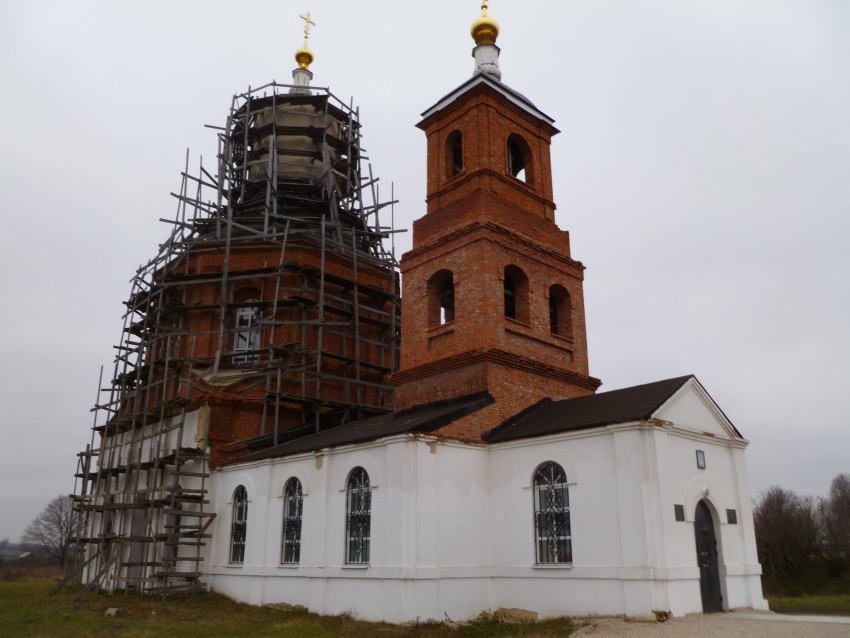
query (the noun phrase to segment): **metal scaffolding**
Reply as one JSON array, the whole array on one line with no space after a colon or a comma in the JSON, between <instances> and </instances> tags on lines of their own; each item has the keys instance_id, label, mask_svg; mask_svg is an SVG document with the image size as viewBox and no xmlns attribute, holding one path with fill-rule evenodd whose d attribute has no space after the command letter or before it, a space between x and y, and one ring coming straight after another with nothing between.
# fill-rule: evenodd
<instances>
[{"instance_id":1,"label":"metal scaffolding","mask_svg":"<svg viewBox=\"0 0 850 638\"><path fill-rule=\"evenodd\" d=\"M383 245L394 229L381 223L381 210L395 202L381 203L376 179L362 174L363 152L358 111L323 89L272 83L234 96L225 128L218 128L218 164L214 175L201 165L197 177L183 171L177 214L170 235L153 259L138 269L134 278L110 384L100 383L91 444L80 454L74 498L81 515L73 580L112 591L122 589L165 594L202 588L204 549L215 514L207 509L210 469L252 450L391 410L392 391L383 378L398 366L399 288L396 257Z\"/></svg>"}]
</instances>

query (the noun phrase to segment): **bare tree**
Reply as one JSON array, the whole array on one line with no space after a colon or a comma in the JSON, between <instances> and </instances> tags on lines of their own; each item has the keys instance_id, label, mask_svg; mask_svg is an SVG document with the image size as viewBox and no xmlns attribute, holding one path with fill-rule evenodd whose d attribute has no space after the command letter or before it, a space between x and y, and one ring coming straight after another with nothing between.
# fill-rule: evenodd
<instances>
[{"instance_id":1,"label":"bare tree","mask_svg":"<svg viewBox=\"0 0 850 638\"><path fill-rule=\"evenodd\" d=\"M819 542L821 537L820 518L816 502L810 497L801 497L792 491L773 486L761 495L755 502L753 512L756 540L760 559L767 576L780 580L798 580L815 567L812 563L818 559L820 554Z\"/></svg>"},{"instance_id":2,"label":"bare tree","mask_svg":"<svg viewBox=\"0 0 850 638\"><path fill-rule=\"evenodd\" d=\"M63 568L68 557L71 537L75 533L77 525L77 514L74 510L72 501L69 496L58 496L51 501L26 529L22 537L22 543L42 552L57 560Z\"/></svg>"},{"instance_id":3,"label":"bare tree","mask_svg":"<svg viewBox=\"0 0 850 638\"><path fill-rule=\"evenodd\" d=\"M823 502L822 513L826 554L833 576L840 576L850 571L850 474L839 474L832 482L829 495Z\"/></svg>"}]
</instances>

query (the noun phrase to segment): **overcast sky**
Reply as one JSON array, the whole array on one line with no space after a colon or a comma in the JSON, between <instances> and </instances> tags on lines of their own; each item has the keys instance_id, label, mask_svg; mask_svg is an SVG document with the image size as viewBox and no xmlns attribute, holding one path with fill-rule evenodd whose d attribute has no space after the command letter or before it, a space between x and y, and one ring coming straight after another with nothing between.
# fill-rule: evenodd
<instances>
[{"instance_id":1,"label":"overcast sky","mask_svg":"<svg viewBox=\"0 0 850 638\"><path fill-rule=\"evenodd\" d=\"M837 0L492 0L490 14L499 21L502 79L555 119L560 131L552 146L557 222L571 233L573 256L587 265L585 290L591 370L605 390L694 373L750 443L747 455L752 494L774 485L823 496L835 474L850 471L850 40L850 1ZM0 0L0 212L3 222L0 232L0 435L0 538L14 539L53 496L74 491L75 454L89 442L100 365L110 368L132 275L170 231L159 219L173 217L187 147L191 165L214 165L215 133L204 124L223 126L233 93L271 81L290 82L294 50L301 45L300 13L311 11L318 25L312 36L314 83L360 106L366 148L386 200L394 183L396 227L406 228L424 212L425 136L414 127L420 113L472 74L470 25L479 13L477 0L259 1ZM409 234L397 238L398 255L410 246Z\"/></svg>"}]
</instances>

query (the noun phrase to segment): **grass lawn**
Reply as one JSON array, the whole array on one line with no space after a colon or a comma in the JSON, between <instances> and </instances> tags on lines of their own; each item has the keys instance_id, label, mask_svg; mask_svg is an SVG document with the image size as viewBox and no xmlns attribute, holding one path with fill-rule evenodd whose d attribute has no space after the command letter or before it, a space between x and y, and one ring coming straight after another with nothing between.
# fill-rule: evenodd
<instances>
[{"instance_id":1,"label":"grass lawn","mask_svg":"<svg viewBox=\"0 0 850 638\"><path fill-rule=\"evenodd\" d=\"M366 638L407 636L413 638L434 638L449 636L457 638L522 636L528 638L543 638L570 636L577 627L568 618L551 620L532 625L503 625L488 621L479 621L453 629L438 625L402 626L361 622L345 617L322 617L302 612L244 605L214 594L170 598L163 602L161 598L118 595L91 594L78 606L71 605L78 590L67 588L50 599L46 594L55 581L50 578L0 582L0 635L4 638L86 638L90 637L153 638L228 638L244 636L286 638ZM108 608L118 608L122 611L117 617L107 618L103 615Z\"/></svg>"},{"instance_id":2,"label":"grass lawn","mask_svg":"<svg viewBox=\"0 0 850 638\"><path fill-rule=\"evenodd\" d=\"M769 597L768 601L771 610L779 613L798 614L821 614L850 615L850 594L820 595L806 595L796 597Z\"/></svg>"}]
</instances>

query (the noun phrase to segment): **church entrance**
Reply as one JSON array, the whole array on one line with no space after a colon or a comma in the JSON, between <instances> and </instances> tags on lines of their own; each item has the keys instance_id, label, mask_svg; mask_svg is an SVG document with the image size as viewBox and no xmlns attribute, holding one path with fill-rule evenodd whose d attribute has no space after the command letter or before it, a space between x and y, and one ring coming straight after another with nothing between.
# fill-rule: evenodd
<instances>
[{"instance_id":1,"label":"church entrance","mask_svg":"<svg viewBox=\"0 0 850 638\"><path fill-rule=\"evenodd\" d=\"M722 597L720 587L720 583L716 537L713 518L710 509L704 501L700 501L696 508L694 528L698 564L700 568L700 584L702 599L703 613L717 612L722 611Z\"/></svg>"}]
</instances>

